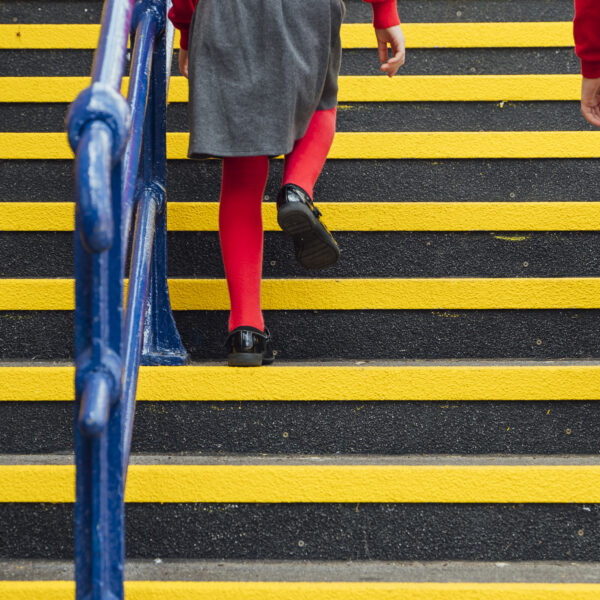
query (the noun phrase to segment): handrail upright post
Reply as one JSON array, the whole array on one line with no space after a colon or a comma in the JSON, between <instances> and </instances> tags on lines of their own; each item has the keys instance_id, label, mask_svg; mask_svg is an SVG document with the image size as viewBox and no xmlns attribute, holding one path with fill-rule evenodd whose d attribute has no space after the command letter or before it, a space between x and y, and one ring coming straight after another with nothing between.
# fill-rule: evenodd
<instances>
[{"instance_id":1,"label":"handrail upright post","mask_svg":"<svg viewBox=\"0 0 600 600\"><path fill-rule=\"evenodd\" d=\"M167 278L167 215L166 192L167 165L166 146L166 116L168 87L167 52L173 50L164 32L156 41L153 58L150 89L142 153L144 162L143 166L144 188L151 188L160 193L162 200L157 212L154 245L153 243L150 283L144 325L142 355L142 365L183 365L187 359L187 353L183 345L174 320L170 299ZM151 0L166 16L167 6L166 0Z\"/></svg>"},{"instance_id":2,"label":"handrail upright post","mask_svg":"<svg viewBox=\"0 0 600 600\"><path fill-rule=\"evenodd\" d=\"M76 369L75 448L76 476L75 539L76 600L119 600L123 598L124 538L124 479L122 468L120 389L120 369L123 283L122 260L120 195L121 181L121 166L119 161L111 168L110 185L114 232L110 248L100 252L91 252L83 243L81 226L78 218L75 234L76 308ZM88 424L84 416L98 414L88 408L94 404L107 409L106 417L98 420L105 425L99 429L95 423ZM104 402L98 402L97 394L109 395Z\"/></svg>"}]
</instances>

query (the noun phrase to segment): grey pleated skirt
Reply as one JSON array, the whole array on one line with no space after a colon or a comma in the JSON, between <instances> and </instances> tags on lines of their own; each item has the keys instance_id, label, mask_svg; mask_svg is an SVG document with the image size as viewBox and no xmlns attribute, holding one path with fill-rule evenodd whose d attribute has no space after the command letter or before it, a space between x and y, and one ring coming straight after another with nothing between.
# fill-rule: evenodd
<instances>
[{"instance_id":1,"label":"grey pleated skirt","mask_svg":"<svg viewBox=\"0 0 600 600\"><path fill-rule=\"evenodd\" d=\"M274 156L290 152L296 140L303 136L315 110L326 110L336 106L341 52L340 30L345 11L343 0L199 0L191 23L189 50L189 74L190 158L269 155Z\"/></svg>"}]
</instances>

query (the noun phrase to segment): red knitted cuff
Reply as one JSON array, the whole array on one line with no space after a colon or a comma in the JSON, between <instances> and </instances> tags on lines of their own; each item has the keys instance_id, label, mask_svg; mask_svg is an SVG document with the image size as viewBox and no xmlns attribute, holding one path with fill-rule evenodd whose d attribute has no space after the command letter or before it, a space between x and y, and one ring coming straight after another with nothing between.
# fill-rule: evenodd
<instances>
[{"instance_id":1,"label":"red knitted cuff","mask_svg":"<svg viewBox=\"0 0 600 600\"><path fill-rule=\"evenodd\" d=\"M583 77L588 78L600 78L600 62L583 60L581 61L582 73Z\"/></svg>"},{"instance_id":2,"label":"red knitted cuff","mask_svg":"<svg viewBox=\"0 0 600 600\"><path fill-rule=\"evenodd\" d=\"M185 28L187 29L181 29L180 32L180 48L183 50L188 50L189 38L189 28Z\"/></svg>"},{"instance_id":3,"label":"red knitted cuff","mask_svg":"<svg viewBox=\"0 0 600 600\"><path fill-rule=\"evenodd\" d=\"M400 23L397 7L397 0L383 0L385 1L372 3L374 17L373 24L376 29L383 29L401 24Z\"/></svg>"}]
</instances>

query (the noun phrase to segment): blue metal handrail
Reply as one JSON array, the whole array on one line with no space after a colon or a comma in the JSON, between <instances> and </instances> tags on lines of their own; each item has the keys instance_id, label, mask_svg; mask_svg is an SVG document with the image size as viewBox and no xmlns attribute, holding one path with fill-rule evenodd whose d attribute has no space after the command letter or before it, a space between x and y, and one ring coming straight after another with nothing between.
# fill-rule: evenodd
<instances>
[{"instance_id":1,"label":"blue metal handrail","mask_svg":"<svg viewBox=\"0 0 600 600\"><path fill-rule=\"evenodd\" d=\"M76 292L75 327L76 391L75 424L76 499L75 512L75 561L77 600L119 600L123 599L124 543L124 492L129 459L139 364L181 365L187 359L172 315L166 275L166 109L174 30L167 22L168 0L105 0L99 45L95 54L91 85L72 103L68 117L68 136L75 155L76 197L75 260ZM120 93L130 35L133 49L128 99ZM124 281L128 246L132 249L126 302ZM129 231L135 214L134 235Z\"/></svg>"}]
</instances>

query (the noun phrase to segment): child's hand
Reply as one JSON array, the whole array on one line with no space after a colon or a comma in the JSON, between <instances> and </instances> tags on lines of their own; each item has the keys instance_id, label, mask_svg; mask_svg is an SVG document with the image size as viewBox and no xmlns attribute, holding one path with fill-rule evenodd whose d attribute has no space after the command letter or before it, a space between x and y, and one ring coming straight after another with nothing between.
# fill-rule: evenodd
<instances>
[{"instance_id":1,"label":"child's hand","mask_svg":"<svg viewBox=\"0 0 600 600\"><path fill-rule=\"evenodd\" d=\"M393 77L405 61L405 41L403 33L400 26L396 25L385 29L375 29L378 45L378 49L379 59L382 64L380 68L383 72L387 73L389 77ZM392 51L392 57L388 58L388 43Z\"/></svg>"},{"instance_id":2,"label":"child's hand","mask_svg":"<svg viewBox=\"0 0 600 600\"><path fill-rule=\"evenodd\" d=\"M583 115L587 121L600 128L600 78L595 79L583 78L582 80L581 109Z\"/></svg>"},{"instance_id":3,"label":"child's hand","mask_svg":"<svg viewBox=\"0 0 600 600\"><path fill-rule=\"evenodd\" d=\"M188 50L179 49L179 69L181 73L184 77L188 78Z\"/></svg>"}]
</instances>

